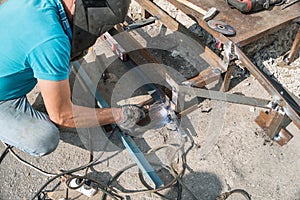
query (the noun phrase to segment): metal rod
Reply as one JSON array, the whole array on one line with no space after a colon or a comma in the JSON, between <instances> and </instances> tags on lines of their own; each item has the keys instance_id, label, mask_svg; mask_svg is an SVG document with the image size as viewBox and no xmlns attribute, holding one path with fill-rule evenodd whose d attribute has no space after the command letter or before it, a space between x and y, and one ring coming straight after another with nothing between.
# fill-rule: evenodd
<instances>
[{"instance_id":1,"label":"metal rod","mask_svg":"<svg viewBox=\"0 0 300 200\"><path fill-rule=\"evenodd\" d=\"M179 88L179 93L183 93L191 95L195 95L195 96L213 100L223 101L233 103L258 107L271 109L270 105L271 101L269 100L248 97L236 94L228 94L217 91L201 89L199 88L195 88L187 86L184 86L180 85Z\"/></svg>"}]
</instances>

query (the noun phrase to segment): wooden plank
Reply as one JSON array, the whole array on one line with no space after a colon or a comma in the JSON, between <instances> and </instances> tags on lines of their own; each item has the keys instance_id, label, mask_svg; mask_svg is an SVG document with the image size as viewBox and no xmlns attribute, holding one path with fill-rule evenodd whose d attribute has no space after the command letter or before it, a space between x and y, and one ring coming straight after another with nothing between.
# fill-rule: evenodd
<instances>
[{"instance_id":1,"label":"wooden plank","mask_svg":"<svg viewBox=\"0 0 300 200\"><path fill-rule=\"evenodd\" d=\"M275 7L274 6L271 10L267 10L255 13L247 14L241 14L238 10L230 8L224 0L212 0L208 1L198 0L188 0L192 3L206 10L212 7L216 7L219 12L219 14L213 19L222 21L227 23L236 29L236 36L230 38L235 44L241 47L246 45L258 39L263 36L278 30L292 23L296 19L300 17L300 3L297 3L291 6L284 10L281 10L279 6ZM167 0L169 1L185 13L196 18L203 28L207 29L208 28L202 20L203 15L180 3L175 0Z\"/></svg>"},{"instance_id":2,"label":"wooden plank","mask_svg":"<svg viewBox=\"0 0 300 200\"><path fill-rule=\"evenodd\" d=\"M183 84L201 88L202 87L220 79L221 73L221 71L217 69L215 69L211 67L209 67L201 72L195 77L184 82Z\"/></svg>"},{"instance_id":3,"label":"wooden plank","mask_svg":"<svg viewBox=\"0 0 300 200\"><path fill-rule=\"evenodd\" d=\"M147 9L146 9L142 7L142 17L144 18L148 18L152 16L151 13L148 12ZM153 0L149 0L152 2L153 2Z\"/></svg>"},{"instance_id":4,"label":"wooden plank","mask_svg":"<svg viewBox=\"0 0 300 200\"><path fill-rule=\"evenodd\" d=\"M293 43L288 59L288 64L289 64L294 61L295 57L300 45L300 27Z\"/></svg>"},{"instance_id":5,"label":"wooden plank","mask_svg":"<svg viewBox=\"0 0 300 200\"><path fill-rule=\"evenodd\" d=\"M225 92L229 91L230 87L231 79L232 74L234 70L234 66L232 65L231 64L228 68L227 72L225 73L222 85L220 90L223 92Z\"/></svg>"}]
</instances>

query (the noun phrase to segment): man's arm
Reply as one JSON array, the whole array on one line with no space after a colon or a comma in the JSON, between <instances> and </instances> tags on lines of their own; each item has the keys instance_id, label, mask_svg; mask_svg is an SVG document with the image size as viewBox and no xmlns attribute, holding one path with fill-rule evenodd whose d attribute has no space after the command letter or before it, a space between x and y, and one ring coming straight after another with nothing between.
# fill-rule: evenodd
<instances>
[{"instance_id":1,"label":"man's arm","mask_svg":"<svg viewBox=\"0 0 300 200\"><path fill-rule=\"evenodd\" d=\"M74 105L71 101L71 95L69 81L68 79L61 81L52 81L38 79L38 86L41 92L48 114L51 120L52 121L59 126L63 127L78 128L83 128L92 127L120 122L123 118L122 109L116 108L109 108L105 109L97 108L91 108L80 106Z\"/></svg>"}]
</instances>

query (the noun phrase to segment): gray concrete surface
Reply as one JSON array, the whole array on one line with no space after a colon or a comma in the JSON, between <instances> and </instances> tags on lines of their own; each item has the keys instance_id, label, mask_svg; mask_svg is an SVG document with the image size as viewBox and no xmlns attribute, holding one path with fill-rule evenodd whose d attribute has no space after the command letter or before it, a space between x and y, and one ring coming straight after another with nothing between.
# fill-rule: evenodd
<instances>
[{"instance_id":1,"label":"gray concrete surface","mask_svg":"<svg viewBox=\"0 0 300 200\"><path fill-rule=\"evenodd\" d=\"M300 200L300 154L298 150L300 146L300 131L292 124L287 128L294 134L294 138L285 146L281 147L275 143L268 141L261 130L254 121L262 109L241 105L206 100L200 104L198 108L181 121L182 126L192 137L185 143L186 149L194 140L195 146L187 153L187 169L182 181L184 185L182 199L191 199L195 196L200 200L212 200L222 193L237 188L246 190L251 196L253 200ZM104 184L120 170L134 162L130 155L115 136L109 140L107 135L98 128L92 129L67 129L61 130L61 141L56 151L46 157L36 158L25 154L16 149L17 154L29 162L49 172L57 173L61 169L65 170L75 168L88 162L90 148L94 149L94 157L101 156L102 163L89 170L89 176ZM124 85L118 77L126 72L121 66L120 62L100 40L94 47L94 53L86 58L88 62L82 65L105 97L114 97L115 102L119 97L133 92L131 88L135 88L136 80L131 80L132 85ZM186 47L179 39L178 35L167 32L166 37L159 38L159 23L136 32L132 32L133 36L146 46L161 44L161 48L154 52L158 59L185 76L191 75L189 68L192 64L202 62L194 57L195 51ZM0 199L7 200L30 199L49 178L18 162L12 155L8 154L0 166ZM142 136L134 139L144 153L160 145L171 144L180 144L181 140L175 133L165 128L157 130L149 130ZM238 74L235 78L230 93L241 93L245 95L261 98L271 98L252 76L244 77ZM135 190L144 188L137 175L137 168L132 168L122 175L115 184L117 188ZM89 106L95 106L93 98L86 89L81 87L77 79L72 74L73 101L77 104ZM165 148L152 155L146 156L149 160L156 163L169 165L173 160L171 159L174 154L174 148ZM36 87L28 96L33 105L40 110L44 110L42 99ZM126 199L163 199L151 193L132 195ZM160 176L166 183L171 180L171 174L159 166L155 168ZM162 191L163 194L168 196L172 199L176 199L176 187ZM103 66L109 66L108 78L105 82L100 79ZM241 195L236 194L228 199L243 199ZM295 79L299 79L299 74L291 74ZM0 145L0 151L4 151L4 147ZM51 184L47 189L51 189L55 184ZM78 174L84 174L80 170ZM294 66L299 69L299 65Z\"/></svg>"}]
</instances>

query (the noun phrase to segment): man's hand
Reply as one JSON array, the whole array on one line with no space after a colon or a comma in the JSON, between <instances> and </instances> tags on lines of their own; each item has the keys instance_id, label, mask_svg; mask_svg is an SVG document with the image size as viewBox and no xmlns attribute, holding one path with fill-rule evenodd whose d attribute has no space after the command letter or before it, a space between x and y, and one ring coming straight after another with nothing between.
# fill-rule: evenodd
<instances>
[{"instance_id":1,"label":"man's hand","mask_svg":"<svg viewBox=\"0 0 300 200\"><path fill-rule=\"evenodd\" d=\"M134 105L126 105L121 107L123 113L123 117L122 121L118 123L119 127L127 131L133 131L131 130L138 122L146 117L148 113L148 110L145 108L140 106Z\"/></svg>"}]
</instances>

